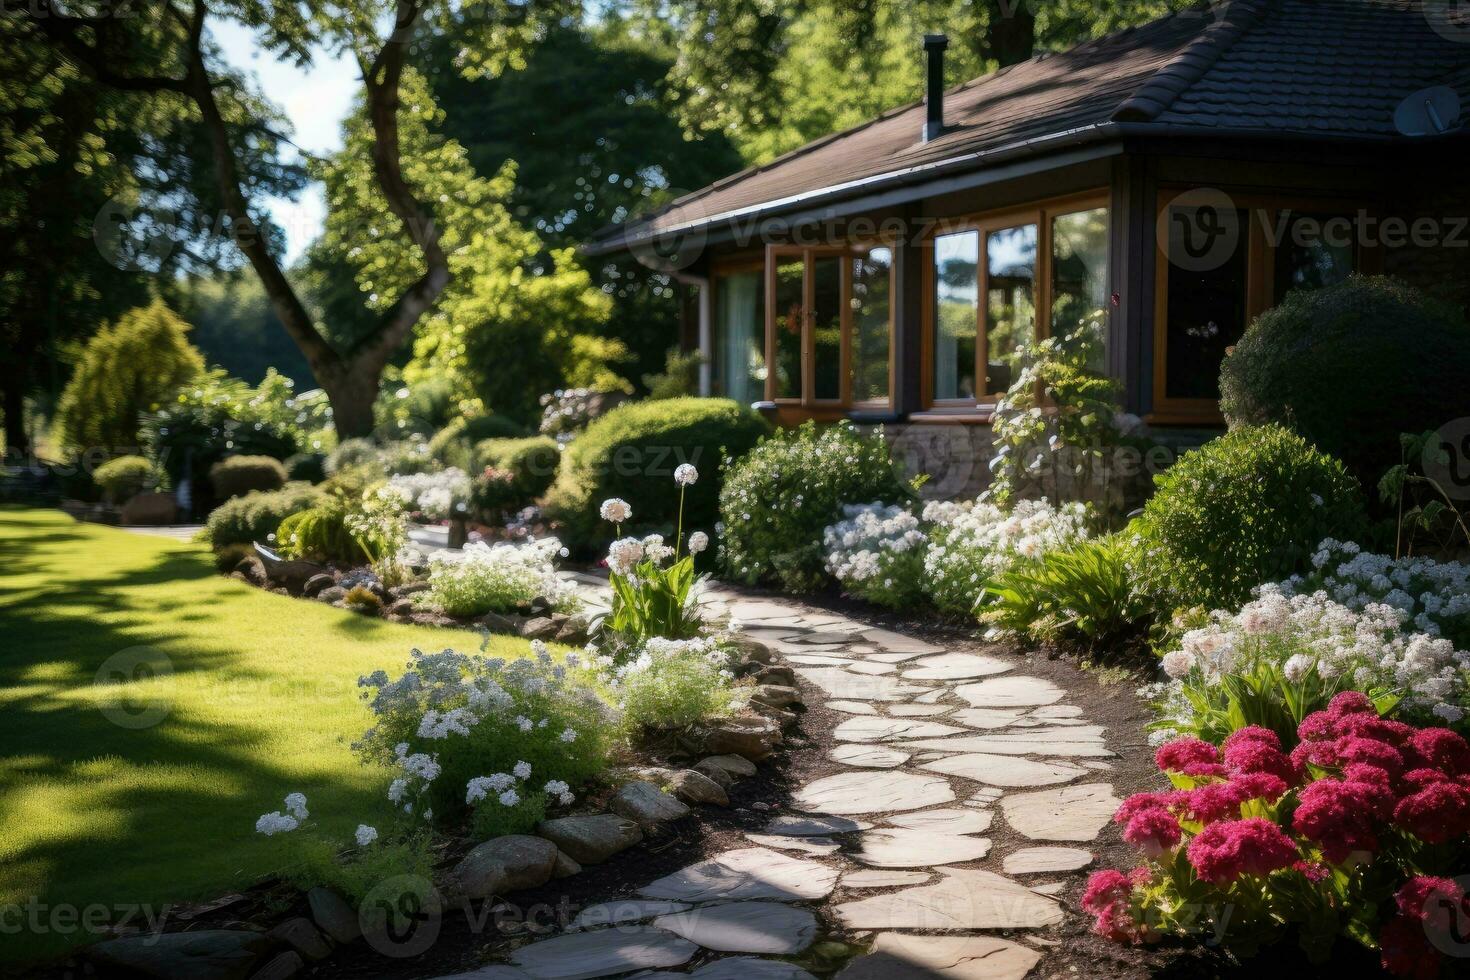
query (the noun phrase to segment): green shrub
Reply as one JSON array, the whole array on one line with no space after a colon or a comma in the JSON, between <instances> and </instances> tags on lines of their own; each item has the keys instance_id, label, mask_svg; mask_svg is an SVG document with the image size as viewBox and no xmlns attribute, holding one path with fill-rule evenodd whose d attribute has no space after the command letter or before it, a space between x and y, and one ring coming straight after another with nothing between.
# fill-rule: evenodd
<instances>
[{"instance_id":1,"label":"green shrub","mask_svg":"<svg viewBox=\"0 0 1470 980\"><path fill-rule=\"evenodd\" d=\"M287 473L283 464L277 459L267 456L231 456L213 465L209 472L209 480L217 499L223 500L241 496L251 492L279 490L287 481Z\"/></svg>"},{"instance_id":2,"label":"green shrub","mask_svg":"<svg viewBox=\"0 0 1470 980\"><path fill-rule=\"evenodd\" d=\"M326 457L324 453L298 453L285 460L285 466L289 480L319 483L325 480L327 475L325 465Z\"/></svg>"},{"instance_id":3,"label":"green shrub","mask_svg":"<svg viewBox=\"0 0 1470 980\"><path fill-rule=\"evenodd\" d=\"M1364 522L1362 494L1341 463L1278 425L1239 428L1184 455L1174 467L1155 478L1157 491L1145 508L1138 526L1146 549L1138 563L1149 593L1181 607L1236 608L1249 598L1253 587L1285 578L1302 569L1319 542L1328 537L1353 538Z\"/></svg>"},{"instance_id":4,"label":"green shrub","mask_svg":"<svg viewBox=\"0 0 1470 980\"><path fill-rule=\"evenodd\" d=\"M748 584L771 582L794 592L818 588L825 580L824 529L843 519L845 504L873 501L900 502L912 495L901 479L881 431L865 435L846 422L821 430L811 421L795 429L778 431L729 468L718 505L722 524L721 561L729 577Z\"/></svg>"},{"instance_id":5,"label":"green shrub","mask_svg":"<svg viewBox=\"0 0 1470 980\"><path fill-rule=\"evenodd\" d=\"M115 324L103 327L88 341L57 406L57 421L62 441L71 448L138 446L140 416L156 410L205 368L200 352L188 341L188 325L159 300L124 314Z\"/></svg>"},{"instance_id":6,"label":"green shrub","mask_svg":"<svg viewBox=\"0 0 1470 980\"><path fill-rule=\"evenodd\" d=\"M341 442L326 456L325 469L328 476L337 474L340 470L362 466L374 466L379 465L378 449L371 439L364 438L351 438Z\"/></svg>"},{"instance_id":7,"label":"green shrub","mask_svg":"<svg viewBox=\"0 0 1470 980\"><path fill-rule=\"evenodd\" d=\"M635 734L645 729L664 730L683 728L704 720L727 715L735 704L736 694L728 667L728 661L709 639L677 640L654 639L647 643L619 674L624 725Z\"/></svg>"},{"instance_id":8,"label":"green shrub","mask_svg":"<svg viewBox=\"0 0 1470 980\"><path fill-rule=\"evenodd\" d=\"M1433 430L1466 414L1466 379L1470 377L1470 326L1459 311L1392 278L1355 276L1338 285L1318 290L1292 292L1280 305L1257 318L1221 366L1221 410L1232 427L1274 422L1288 427L1344 463L1364 487L1372 487L1387 468L1399 462L1399 433Z\"/></svg>"},{"instance_id":9,"label":"green shrub","mask_svg":"<svg viewBox=\"0 0 1470 980\"><path fill-rule=\"evenodd\" d=\"M226 502L210 513L206 523L210 542L217 552L231 545L248 545L253 542L266 542L270 535L276 534L281 523L288 516L317 506L323 499L322 492L307 484L289 484L279 490L268 492L253 492Z\"/></svg>"},{"instance_id":10,"label":"green shrub","mask_svg":"<svg viewBox=\"0 0 1470 980\"><path fill-rule=\"evenodd\" d=\"M474 462L475 447L482 441L490 439L514 439L526 436L526 429L505 416L491 414L455 418L433 435L428 444L429 451L442 467L454 466L467 471L475 467Z\"/></svg>"},{"instance_id":11,"label":"green shrub","mask_svg":"<svg viewBox=\"0 0 1470 980\"><path fill-rule=\"evenodd\" d=\"M356 563L365 560L365 556L346 526L347 508L338 500L332 499L317 506L287 516L280 524L275 533L280 550L285 556L319 562Z\"/></svg>"},{"instance_id":12,"label":"green shrub","mask_svg":"<svg viewBox=\"0 0 1470 980\"><path fill-rule=\"evenodd\" d=\"M750 450L767 430L765 422L753 411L727 399L679 398L621 405L590 424L564 451L558 473L547 497L547 511L564 524L567 542L582 547L589 545L599 531L598 505L607 498L619 497L633 503L633 518L624 533L646 530L673 531L681 494L672 476L676 467L687 462L701 471L701 484L688 492L684 529L709 528L714 522L725 457L738 458Z\"/></svg>"},{"instance_id":13,"label":"green shrub","mask_svg":"<svg viewBox=\"0 0 1470 980\"><path fill-rule=\"evenodd\" d=\"M1036 563L1018 564L998 576L988 587L994 598L982 614L983 621L1040 642L1079 644L1094 650L1110 648L1146 636L1151 618L1151 607L1136 589L1130 565L1131 552L1130 535L1124 533L1079 541L1071 549L1046 552Z\"/></svg>"},{"instance_id":14,"label":"green shrub","mask_svg":"<svg viewBox=\"0 0 1470 980\"><path fill-rule=\"evenodd\" d=\"M405 440L386 443L378 451L377 457L381 465L388 475L413 475L433 472L441 468L430 452L427 442L417 436Z\"/></svg>"},{"instance_id":15,"label":"green shrub","mask_svg":"<svg viewBox=\"0 0 1470 980\"><path fill-rule=\"evenodd\" d=\"M476 444L472 462L475 469L491 468L512 474L517 494L527 503L546 495L556 476L562 453L555 440L545 436L533 436L521 438L501 438L484 440Z\"/></svg>"},{"instance_id":16,"label":"green shrub","mask_svg":"<svg viewBox=\"0 0 1470 980\"><path fill-rule=\"evenodd\" d=\"M97 467L92 476L93 481L104 491L108 500L115 505L121 505L143 490L152 488L158 485L161 474L155 464L143 456L129 455L112 459Z\"/></svg>"}]
</instances>

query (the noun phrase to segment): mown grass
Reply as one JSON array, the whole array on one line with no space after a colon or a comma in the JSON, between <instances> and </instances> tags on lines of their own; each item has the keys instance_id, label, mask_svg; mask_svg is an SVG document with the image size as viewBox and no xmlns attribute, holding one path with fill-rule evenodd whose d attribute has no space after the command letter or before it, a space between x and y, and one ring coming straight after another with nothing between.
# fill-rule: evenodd
<instances>
[{"instance_id":1,"label":"mown grass","mask_svg":"<svg viewBox=\"0 0 1470 980\"><path fill-rule=\"evenodd\" d=\"M75 522L58 512L0 508L0 931L0 959L12 961L52 956L93 937L64 921L67 907L152 905L217 896L280 868L281 842L253 833L256 816L279 808L286 792L303 791L321 828L347 841L358 822L387 821L383 774L362 767L349 748L369 720L355 683L360 674L401 667L411 648L476 647L473 633L390 624L308 601L277 596L218 575L202 547ZM497 654L517 657L527 648L523 641L496 638ZM97 683L115 666L125 671L122 682ZM164 672L128 669L134 664L167 664Z\"/></svg>"}]
</instances>

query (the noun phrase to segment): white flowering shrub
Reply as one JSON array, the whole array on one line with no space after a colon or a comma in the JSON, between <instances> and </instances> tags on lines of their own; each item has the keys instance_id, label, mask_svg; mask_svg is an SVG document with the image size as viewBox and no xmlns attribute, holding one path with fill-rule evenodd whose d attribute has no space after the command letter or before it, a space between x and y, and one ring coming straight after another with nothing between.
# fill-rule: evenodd
<instances>
[{"instance_id":1,"label":"white flowering shrub","mask_svg":"<svg viewBox=\"0 0 1470 980\"><path fill-rule=\"evenodd\" d=\"M924 564L924 574L931 599L939 610L967 616L975 613L993 579L1022 565L1038 561L1049 552L1067 549L1089 537L1089 509L1082 503L1068 503L1056 508L1047 499L1018 501L1010 511L979 498L969 503L931 502L924 508L923 519L933 525Z\"/></svg>"},{"instance_id":2,"label":"white flowering shrub","mask_svg":"<svg viewBox=\"0 0 1470 980\"><path fill-rule=\"evenodd\" d=\"M395 475L389 479L388 486L405 500L410 508L418 512L426 519L436 521L466 516L473 488L472 481L465 471L456 467L449 467L441 471Z\"/></svg>"},{"instance_id":3,"label":"white flowering shrub","mask_svg":"<svg viewBox=\"0 0 1470 980\"><path fill-rule=\"evenodd\" d=\"M1326 592L1333 600L1357 611L1373 603L1383 603L1400 612L1415 631L1434 636L1446 636L1459 648L1470 649L1470 566L1459 562L1440 562L1422 557L1393 558L1363 551L1359 545L1330 538L1323 540L1311 558L1311 572L1282 581L1277 588L1287 595Z\"/></svg>"},{"instance_id":4,"label":"white flowering shrub","mask_svg":"<svg viewBox=\"0 0 1470 980\"><path fill-rule=\"evenodd\" d=\"M902 506L876 503L843 507L844 520L825 528L823 541L826 552L826 570L842 584L846 592L876 604L896 608L907 608L923 598L925 556L928 540L916 515Z\"/></svg>"},{"instance_id":5,"label":"white flowering shrub","mask_svg":"<svg viewBox=\"0 0 1470 980\"><path fill-rule=\"evenodd\" d=\"M619 665L606 661L608 684L620 706L625 725L632 731L682 728L705 719L727 715L741 697L733 674L731 653L712 638L677 640L652 638Z\"/></svg>"},{"instance_id":6,"label":"white flowering shrub","mask_svg":"<svg viewBox=\"0 0 1470 980\"><path fill-rule=\"evenodd\" d=\"M549 807L573 803L573 789L603 771L621 725L618 713L598 691L598 669L574 653L559 661L538 641L531 657L511 660L448 650L430 655L415 649L402 676L391 678L382 670L359 680L376 722L355 746L365 760L393 768L388 798L406 816L430 822L472 812L475 831L482 836L528 831Z\"/></svg>"},{"instance_id":7,"label":"white flowering shrub","mask_svg":"<svg viewBox=\"0 0 1470 980\"><path fill-rule=\"evenodd\" d=\"M1367 603L1358 611L1335 601L1325 592L1289 595L1275 586L1265 586L1258 597L1234 613L1215 611L1206 625L1184 633L1179 648L1164 655L1163 668L1172 681L1152 692L1161 715L1155 731L1192 734L1216 744L1233 730L1251 724L1271 728L1290 744L1303 717L1325 707L1333 695L1348 688L1366 693L1380 707L1411 720L1453 725L1461 721L1470 702L1470 653L1456 649L1449 639L1405 630L1406 614L1383 603Z\"/></svg>"},{"instance_id":8,"label":"white flowering shrub","mask_svg":"<svg viewBox=\"0 0 1470 980\"><path fill-rule=\"evenodd\" d=\"M555 537L519 543L497 543L471 542L458 552L448 551L435 552L428 557L428 590L420 594L422 603L455 616L474 616L493 611L509 612L543 596L559 611L570 611L578 605L575 587L556 576L556 560L567 553Z\"/></svg>"}]
</instances>

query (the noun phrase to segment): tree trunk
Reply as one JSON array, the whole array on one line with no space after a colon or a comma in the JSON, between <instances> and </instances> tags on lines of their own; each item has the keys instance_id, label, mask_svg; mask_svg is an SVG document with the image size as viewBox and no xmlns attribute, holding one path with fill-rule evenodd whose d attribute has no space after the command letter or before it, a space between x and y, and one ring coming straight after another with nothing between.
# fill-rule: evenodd
<instances>
[{"instance_id":1,"label":"tree trunk","mask_svg":"<svg viewBox=\"0 0 1470 980\"><path fill-rule=\"evenodd\" d=\"M334 425L339 439L360 438L371 436L374 427L373 408L378 392L382 369L357 364L356 369L350 366L319 374L318 379L327 395L332 408Z\"/></svg>"},{"instance_id":2,"label":"tree trunk","mask_svg":"<svg viewBox=\"0 0 1470 980\"><path fill-rule=\"evenodd\" d=\"M31 449L25 428L24 395L21 385L17 382L5 384L3 398L5 449L6 463L20 464L29 454Z\"/></svg>"},{"instance_id":3,"label":"tree trunk","mask_svg":"<svg viewBox=\"0 0 1470 980\"><path fill-rule=\"evenodd\" d=\"M990 11L987 45L990 56L996 59L1001 68L1030 59L1033 55L1035 43L1035 16L1028 7L1027 0L989 0L987 5Z\"/></svg>"}]
</instances>

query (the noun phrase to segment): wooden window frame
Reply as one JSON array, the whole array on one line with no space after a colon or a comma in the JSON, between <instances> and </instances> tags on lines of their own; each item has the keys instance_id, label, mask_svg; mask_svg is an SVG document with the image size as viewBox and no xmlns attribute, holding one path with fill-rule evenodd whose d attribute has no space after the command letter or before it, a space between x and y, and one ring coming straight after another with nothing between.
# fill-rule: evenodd
<instances>
[{"instance_id":1,"label":"wooden window frame","mask_svg":"<svg viewBox=\"0 0 1470 980\"><path fill-rule=\"evenodd\" d=\"M708 279L710 294L709 308L711 349L706 353L711 369L711 387L713 388L720 366L715 353L719 346L716 335L717 331L718 298L720 278L730 275L753 272L763 278L765 274L765 262L762 256L742 256L738 257L717 259L711 263ZM762 398L767 397L771 371L768 353L763 341L763 351L767 356L766 369L767 377L762 387ZM762 324L762 337L764 342L765 328ZM716 397L729 397L728 393ZM760 284L764 290L764 278Z\"/></svg>"},{"instance_id":2,"label":"wooden window frame","mask_svg":"<svg viewBox=\"0 0 1470 980\"><path fill-rule=\"evenodd\" d=\"M1003 393L979 392L974 398L940 399L934 398L937 315L934 257L935 240L952 234L974 232L980 236L977 262L976 351L975 375L977 387L984 387L988 364L988 250L985 243L988 233L1034 223L1037 228L1037 254L1035 276L1035 340L1051 337L1053 221L1059 216L1097 209L1108 209L1110 226L1113 219L1109 189L1099 188L1011 208L981 212L938 221L924 239L923 283L921 405L936 416L988 415ZM1110 282L1113 259L1110 234L1108 259Z\"/></svg>"},{"instance_id":3,"label":"wooden window frame","mask_svg":"<svg viewBox=\"0 0 1470 980\"><path fill-rule=\"evenodd\" d=\"M1227 192L1237 209L1246 211L1248 227L1246 234L1246 325L1281 301L1274 283L1277 247L1266 233L1266 227L1277 228L1282 210L1357 214L1363 210L1372 220L1378 211L1360 198L1313 197L1284 194L1236 194ZM1167 396L1168 316L1168 261L1165 242L1156 236L1155 251L1152 408L1145 418L1148 423L1212 426L1224 425L1217 398L1174 398ZM1155 228L1161 227L1165 211L1183 193L1197 188L1187 185L1160 185L1155 204ZM1353 272L1375 271L1381 262L1381 255L1360 240L1354 244Z\"/></svg>"},{"instance_id":4,"label":"wooden window frame","mask_svg":"<svg viewBox=\"0 0 1470 980\"><path fill-rule=\"evenodd\" d=\"M856 241L842 245L804 246L784 244L767 244L763 258L766 296L765 309L765 340L767 369L765 400L781 409L800 408L817 412L838 413L853 410L887 411L893 404L896 375L895 350L896 336L896 262L889 263L888 339L888 397L881 400L852 401L852 261L858 253L877 248L895 249L892 241L876 239ZM813 310L814 286L813 273L815 261L824 258L839 258L840 390L837 399L815 399L815 355ZM799 397L778 397L776 361L776 272L778 264L800 256L803 263L803 317L800 352L801 374Z\"/></svg>"}]
</instances>

